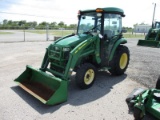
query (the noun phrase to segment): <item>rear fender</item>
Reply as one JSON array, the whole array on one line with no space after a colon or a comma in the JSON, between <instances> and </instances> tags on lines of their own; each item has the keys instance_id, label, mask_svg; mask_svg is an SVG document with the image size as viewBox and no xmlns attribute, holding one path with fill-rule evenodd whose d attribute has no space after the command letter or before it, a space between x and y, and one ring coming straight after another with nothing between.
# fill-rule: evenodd
<instances>
[{"instance_id":1,"label":"rear fender","mask_svg":"<svg viewBox=\"0 0 160 120\"><path fill-rule=\"evenodd\" d=\"M120 44L124 44L127 43L127 40L123 38L122 38L118 40L117 40L112 48L111 52L109 56L109 60L110 62L113 58L115 52L117 48Z\"/></svg>"}]
</instances>

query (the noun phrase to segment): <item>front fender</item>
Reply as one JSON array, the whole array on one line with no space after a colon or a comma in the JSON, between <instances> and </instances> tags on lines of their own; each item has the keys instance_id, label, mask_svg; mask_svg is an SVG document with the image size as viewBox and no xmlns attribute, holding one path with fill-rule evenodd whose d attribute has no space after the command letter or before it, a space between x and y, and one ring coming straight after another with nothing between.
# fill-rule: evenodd
<instances>
[{"instance_id":1,"label":"front fender","mask_svg":"<svg viewBox=\"0 0 160 120\"><path fill-rule=\"evenodd\" d=\"M117 40L113 47L112 48L111 52L109 56L109 60L110 62L113 58L115 52L117 48L120 44L124 44L127 43L127 40L123 38L122 38L118 40Z\"/></svg>"}]
</instances>

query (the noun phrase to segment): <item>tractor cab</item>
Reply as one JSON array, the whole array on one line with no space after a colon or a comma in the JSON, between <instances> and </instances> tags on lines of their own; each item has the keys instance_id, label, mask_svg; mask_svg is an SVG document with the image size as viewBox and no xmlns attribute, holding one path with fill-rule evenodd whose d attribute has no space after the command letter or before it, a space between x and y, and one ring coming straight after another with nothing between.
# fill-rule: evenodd
<instances>
[{"instance_id":1,"label":"tractor cab","mask_svg":"<svg viewBox=\"0 0 160 120\"><path fill-rule=\"evenodd\" d=\"M154 29L160 29L160 22L156 21L154 25Z\"/></svg>"},{"instance_id":2,"label":"tractor cab","mask_svg":"<svg viewBox=\"0 0 160 120\"><path fill-rule=\"evenodd\" d=\"M79 11L78 18L79 20L77 32L78 35L86 34L90 34L94 36L98 35L100 39L100 50L101 66L107 66L106 61L112 60L108 57L114 55L111 53L114 46L117 41L121 40L122 36L122 17L125 17L123 10L119 8L112 7L108 7L106 8L99 8L92 10ZM122 44L126 43L125 39L124 41L120 43Z\"/></svg>"},{"instance_id":3,"label":"tractor cab","mask_svg":"<svg viewBox=\"0 0 160 120\"><path fill-rule=\"evenodd\" d=\"M79 11L78 18L79 18L79 22L77 32L77 34L85 34L90 33L94 35L99 34L99 32L102 36L100 37L107 40L111 40L114 36L120 36L122 32L122 17L124 17L125 16L123 10L122 10L118 8L108 7L110 8L98 8L94 10L91 10Z\"/></svg>"}]
</instances>

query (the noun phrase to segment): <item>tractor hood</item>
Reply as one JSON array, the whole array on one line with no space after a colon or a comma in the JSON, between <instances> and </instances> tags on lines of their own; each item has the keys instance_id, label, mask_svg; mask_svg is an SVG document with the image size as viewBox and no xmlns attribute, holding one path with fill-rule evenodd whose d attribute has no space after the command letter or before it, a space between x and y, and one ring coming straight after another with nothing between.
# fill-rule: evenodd
<instances>
[{"instance_id":1,"label":"tractor hood","mask_svg":"<svg viewBox=\"0 0 160 120\"><path fill-rule=\"evenodd\" d=\"M151 30L153 31L158 31L160 29L156 28L154 29Z\"/></svg>"},{"instance_id":2,"label":"tractor hood","mask_svg":"<svg viewBox=\"0 0 160 120\"><path fill-rule=\"evenodd\" d=\"M72 47L80 43L90 37L91 37L91 35L83 34L79 35L70 36L62 38L55 42L55 44L59 46Z\"/></svg>"}]
</instances>

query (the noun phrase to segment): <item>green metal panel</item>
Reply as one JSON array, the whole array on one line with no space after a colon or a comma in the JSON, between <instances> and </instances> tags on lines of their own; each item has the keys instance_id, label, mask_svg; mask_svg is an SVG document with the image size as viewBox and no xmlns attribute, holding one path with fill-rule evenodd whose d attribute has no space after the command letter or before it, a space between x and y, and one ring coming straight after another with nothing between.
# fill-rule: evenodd
<instances>
[{"instance_id":1,"label":"green metal panel","mask_svg":"<svg viewBox=\"0 0 160 120\"><path fill-rule=\"evenodd\" d=\"M81 42L87 38L87 35L83 34L81 35L77 35L65 38L62 40L55 43L58 45L67 47L68 46L74 46L70 44L76 44Z\"/></svg>"},{"instance_id":2,"label":"green metal panel","mask_svg":"<svg viewBox=\"0 0 160 120\"><path fill-rule=\"evenodd\" d=\"M57 41L56 42L57 47L58 46L62 46L69 47L74 46L81 42L85 40L89 37L90 37L90 35L82 34L80 35L76 35L74 36L61 38L61 40Z\"/></svg>"},{"instance_id":3,"label":"green metal panel","mask_svg":"<svg viewBox=\"0 0 160 120\"><path fill-rule=\"evenodd\" d=\"M160 105L159 101L158 101L154 99L152 99L150 103L152 104L147 108L147 110L148 112L157 118L160 119Z\"/></svg>"},{"instance_id":4,"label":"green metal panel","mask_svg":"<svg viewBox=\"0 0 160 120\"><path fill-rule=\"evenodd\" d=\"M68 81L66 81L48 74L37 69L35 69L30 66L26 66L26 70L16 79L14 81L18 83L21 88L22 88L29 93L39 100L45 104L52 105L57 104L63 102L67 100L67 94L68 90L67 89L68 85Z\"/></svg>"},{"instance_id":5,"label":"green metal panel","mask_svg":"<svg viewBox=\"0 0 160 120\"><path fill-rule=\"evenodd\" d=\"M123 38L122 38L118 40L117 40L112 49L111 48L111 52L109 56L109 61L111 61L117 48L120 44L124 44L127 43L127 40Z\"/></svg>"},{"instance_id":6,"label":"green metal panel","mask_svg":"<svg viewBox=\"0 0 160 120\"><path fill-rule=\"evenodd\" d=\"M61 37L54 42L55 43L56 43L61 40L68 37L74 36L74 34L70 34L72 35L67 35L63 37Z\"/></svg>"},{"instance_id":7,"label":"green metal panel","mask_svg":"<svg viewBox=\"0 0 160 120\"><path fill-rule=\"evenodd\" d=\"M156 92L156 94L160 94L160 90L158 89L150 89L149 92L148 97L147 95L148 99L147 103L144 103L145 107L146 107L146 111L150 113L157 118L160 119L160 98L156 99L155 94Z\"/></svg>"}]
</instances>

